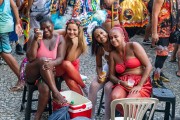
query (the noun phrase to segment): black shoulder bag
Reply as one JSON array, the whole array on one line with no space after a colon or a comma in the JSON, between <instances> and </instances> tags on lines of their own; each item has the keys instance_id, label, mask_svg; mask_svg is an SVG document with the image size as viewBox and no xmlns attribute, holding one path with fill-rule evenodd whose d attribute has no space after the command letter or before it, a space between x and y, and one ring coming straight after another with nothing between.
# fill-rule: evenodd
<instances>
[{"instance_id":1,"label":"black shoulder bag","mask_svg":"<svg viewBox=\"0 0 180 120\"><path fill-rule=\"evenodd\" d=\"M172 31L175 25L175 31L171 32L169 39L170 44L171 43L175 43L179 40L180 36L180 32L178 28L178 25L177 25L179 21L179 17L178 8L177 0L174 1L176 1L176 5L173 5L173 1L171 0L171 27Z\"/></svg>"}]
</instances>

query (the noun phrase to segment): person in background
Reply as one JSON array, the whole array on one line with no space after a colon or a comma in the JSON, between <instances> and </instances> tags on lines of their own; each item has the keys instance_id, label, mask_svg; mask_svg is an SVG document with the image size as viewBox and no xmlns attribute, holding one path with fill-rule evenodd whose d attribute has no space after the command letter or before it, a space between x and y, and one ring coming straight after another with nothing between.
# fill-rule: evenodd
<instances>
[{"instance_id":1,"label":"person in background","mask_svg":"<svg viewBox=\"0 0 180 120\"><path fill-rule=\"evenodd\" d=\"M15 31L15 30L11 32L10 31L9 38L9 39L11 43L14 42L15 42L16 46L15 45L15 50L16 54L20 55L24 55L24 53L21 45L20 45L18 36ZM15 2L17 7L19 8L19 0L14 0L14 2ZM13 13L13 19L15 22L15 18Z\"/></svg>"},{"instance_id":2,"label":"person in background","mask_svg":"<svg viewBox=\"0 0 180 120\"><path fill-rule=\"evenodd\" d=\"M180 34L179 37L177 41L174 45L175 47L170 59L170 62L176 62L176 56L178 60L178 71L176 71L176 76L179 77L180 77ZM178 28L177 28L180 32L180 16L179 19ZM179 8L179 12L180 14L180 10Z\"/></svg>"},{"instance_id":3,"label":"person in background","mask_svg":"<svg viewBox=\"0 0 180 120\"><path fill-rule=\"evenodd\" d=\"M23 49L26 53L27 46L27 42L29 39L30 24L30 20L29 19L26 15L26 13L28 6L28 0L16 0L16 3L19 9L19 12L21 20L21 24L23 29L23 34L24 32L23 37L24 42L23 47Z\"/></svg>"},{"instance_id":4,"label":"person in background","mask_svg":"<svg viewBox=\"0 0 180 120\"><path fill-rule=\"evenodd\" d=\"M97 26L93 29L92 34L92 49L91 52L93 53L91 54L96 56L96 67L97 77L91 82L89 90L88 99L91 100L93 106L92 107L92 113L91 115L92 119L95 119L95 111L97 99L97 95L98 91L104 88L105 98L105 113L103 120L109 120L110 118L110 95L112 88L113 85L112 82L109 81L109 54L111 50L110 41L109 43L109 38L108 34L106 30L100 26ZM105 62L103 65L103 61Z\"/></svg>"},{"instance_id":5,"label":"person in background","mask_svg":"<svg viewBox=\"0 0 180 120\"><path fill-rule=\"evenodd\" d=\"M126 30L128 33L129 38L133 37L140 29L144 29L142 27L148 23L148 17L147 19L148 11L143 1L137 0L132 0L130 3L129 0L109 0L101 0L100 5L101 5L101 9L105 9L107 12L108 13L106 21L102 24L103 28L105 28L108 32L112 27L117 26L123 26ZM137 6L140 9L136 10Z\"/></svg>"},{"instance_id":6,"label":"person in background","mask_svg":"<svg viewBox=\"0 0 180 120\"><path fill-rule=\"evenodd\" d=\"M151 45L152 43L149 38L151 37L151 20L152 16L151 18L152 14L152 10L153 0L148 0L150 1L146 1L146 5L149 13L149 23L146 25L144 38L143 43L145 45ZM151 47L153 47L152 45Z\"/></svg>"},{"instance_id":7,"label":"person in background","mask_svg":"<svg viewBox=\"0 0 180 120\"><path fill-rule=\"evenodd\" d=\"M24 14L27 17L25 18L29 18L30 20L30 37L32 33L33 35L34 28L40 28L39 22L35 19L39 16L39 17L42 16L46 16L50 17L51 13L50 10L51 4L51 0L28 0L28 4Z\"/></svg>"},{"instance_id":8,"label":"person in background","mask_svg":"<svg viewBox=\"0 0 180 120\"><path fill-rule=\"evenodd\" d=\"M62 76L66 83L69 88L74 91L82 95L83 95L82 91L84 92L87 97L88 93L88 89L87 87L82 80L82 79L79 72L79 65L80 63L79 56L86 52L86 48L87 46L85 41L83 29L82 29L80 21L76 19L71 19L65 24L67 25L65 31L63 30L55 31L58 32L60 33L58 34L62 34L64 35L67 47L66 52L65 58L63 62L58 66L56 68L56 75L58 76ZM81 87L82 89L81 91Z\"/></svg>"},{"instance_id":9,"label":"person in background","mask_svg":"<svg viewBox=\"0 0 180 120\"><path fill-rule=\"evenodd\" d=\"M126 42L125 39L128 35L124 34L125 30L123 28L117 27L113 27L110 31L109 33L110 41L112 45L113 49L111 53L110 54L110 80L115 84L112 91L111 96L111 100L124 98L149 97L151 96L152 88L150 77L150 73L152 69L152 66L145 51L141 45L139 43L135 42ZM117 109L120 111L121 115L123 115L122 107Z\"/></svg>"},{"instance_id":10,"label":"person in background","mask_svg":"<svg viewBox=\"0 0 180 120\"><path fill-rule=\"evenodd\" d=\"M0 55L5 61L12 70L16 75L18 77L18 81L15 86L10 89L12 91L16 91L22 89L22 86L20 82L19 83L20 79L19 66L15 58L10 54L12 50L9 41L9 33L13 31L14 29L14 24L15 24L15 30L17 35L21 35L22 33L22 29L20 25L20 20L18 12L18 9L14 1L12 0L0 0L0 27L0 43L1 41L0 48ZM15 18L15 23L14 23L13 18L12 11L13 11Z\"/></svg>"},{"instance_id":11,"label":"person in background","mask_svg":"<svg viewBox=\"0 0 180 120\"><path fill-rule=\"evenodd\" d=\"M153 4L152 15L152 42L157 44L156 50L155 69L152 76L153 80L153 83L154 87L164 87L163 82L169 82L169 79L163 74L162 70L164 63L168 56L169 50L168 52L169 39L171 32L172 32L177 28L175 27L177 23L171 19L172 17L176 19L177 13L177 9L173 7L177 6L175 5L177 4L176 1L171 2L171 0L154 0ZM173 13L170 12L173 11ZM165 11L167 12L164 12Z\"/></svg>"},{"instance_id":12,"label":"person in background","mask_svg":"<svg viewBox=\"0 0 180 120\"><path fill-rule=\"evenodd\" d=\"M60 94L56 86L55 79L56 74L55 73L55 67L60 64L61 64L64 59L66 52L66 43L63 36L61 36L56 33L54 33L54 26L50 18L48 17L44 17L40 16L36 21L40 21L40 29L36 28L35 30L34 28L34 34L33 39L31 36L28 42L27 52L26 54L28 61L25 65L25 79L28 83L37 85L39 93L38 104L37 111L35 115L35 120L40 120L40 119L45 108L48 102L50 95L50 90L52 93L53 101L53 105L55 105L59 107L59 108L63 106L67 106L68 104L64 97Z\"/></svg>"}]
</instances>

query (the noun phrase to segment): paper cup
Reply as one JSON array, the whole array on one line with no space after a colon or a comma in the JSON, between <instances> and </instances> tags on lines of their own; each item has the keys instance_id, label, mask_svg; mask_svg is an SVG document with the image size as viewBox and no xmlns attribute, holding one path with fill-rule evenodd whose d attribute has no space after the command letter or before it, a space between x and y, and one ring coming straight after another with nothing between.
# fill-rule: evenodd
<instances>
[{"instance_id":1,"label":"paper cup","mask_svg":"<svg viewBox=\"0 0 180 120\"><path fill-rule=\"evenodd\" d=\"M133 87L135 82L133 79L128 79L128 85L131 87Z\"/></svg>"}]
</instances>

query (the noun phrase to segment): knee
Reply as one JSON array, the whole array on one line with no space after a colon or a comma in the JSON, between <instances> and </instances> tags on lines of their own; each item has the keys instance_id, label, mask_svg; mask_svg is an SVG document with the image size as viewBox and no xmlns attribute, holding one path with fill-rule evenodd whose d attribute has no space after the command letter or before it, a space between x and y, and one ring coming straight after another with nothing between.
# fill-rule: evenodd
<instances>
[{"instance_id":1,"label":"knee","mask_svg":"<svg viewBox=\"0 0 180 120\"><path fill-rule=\"evenodd\" d=\"M48 59L44 57L40 58L37 58L38 64L40 67L45 64L45 61L46 63Z\"/></svg>"},{"instance_id":2,"label":"knee","mask_svg":"<svg viewBox=\"0 0 180 120\"><path fill-rule=\"evenodd\" d=\"M111 91L112 89L113 84L111 82L107 82L104 87L105 93L107 91Z\"/></svg>"},{"instance_id":3,"label":"knee","mask_svg":"<svg viewBox=\"0 0 180 120\"><path fill-rule=\"evenodd\" d=\"M117 93L112 93L111 97L113 101L115 99L120 99L121 97L121 95Z\"/></svg>"},{"instance_id":4,"label":"knee","mask_svg":"<svg viewBox=\"0 0 180 120\"><path fill-rule=\"evenodd\" d=\"M100 85L97 81L98 80L95 80L91 82L90 89L93 91L98 90L98 89Z\"/></svg>"},{"instance_id":5,"label":"knee","mask_svg":"<svg viewBox=\"0 0 180 120\"><path fill-rule=\"evenodd\" d=\"M63 61L61 65L62 65L63 68L68 68L72 66L72 63L69 61Z\"/></svg>"},{"instance_id":6,"label":"knee","mask_svg":"<svg viewBox=\"0 0 180 120\"><path fill-rule=\"evenodd\" d=\"M43 83L41 83L38 85L38 89L39 93L44 94L49 94L50 90L47 84Z\"/></svg>"}]
</instances>

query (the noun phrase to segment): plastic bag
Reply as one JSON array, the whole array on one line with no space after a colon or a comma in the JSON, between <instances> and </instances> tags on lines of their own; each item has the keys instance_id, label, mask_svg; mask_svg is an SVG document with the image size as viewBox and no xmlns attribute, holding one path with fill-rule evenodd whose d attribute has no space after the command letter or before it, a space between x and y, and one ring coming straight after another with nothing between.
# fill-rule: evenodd
<instances>
[{"instance_id":1,"label":"plastic bag","mask_svg":"<svg viewBox=\"0 0 180 120\"><path fill-rule=\"evenodd\" d=\"M70 116L68 112L69 106L64 106L66 107L63 107L60 109L54 112L49 116L48 120L70 120Z\"/></svg>"}]
</instances>

